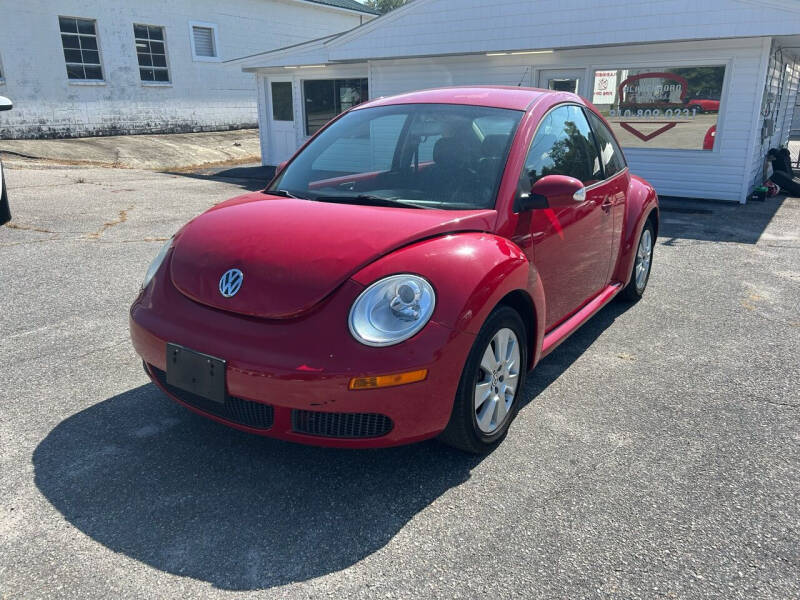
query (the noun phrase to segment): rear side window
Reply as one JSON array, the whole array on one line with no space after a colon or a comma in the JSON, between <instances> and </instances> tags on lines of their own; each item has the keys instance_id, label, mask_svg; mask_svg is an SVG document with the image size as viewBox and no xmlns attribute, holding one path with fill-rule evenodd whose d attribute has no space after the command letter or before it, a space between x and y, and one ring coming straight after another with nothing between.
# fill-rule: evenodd
<instances>
[{"instance_id":1,"label":"rear side window","mask_svg":"<svg viewBox=\"0 0 800 600\"><path fill-rule=\"evenodd\" d=\"M605 179L611 177L622 170L626 167L624 156L609 129L593 112L586 110L587 114L600 150L600 155L605 174Z\"/></svg>"},{"instance_id":2,"label":"rear side window","mask_svg":"<svg viewBox=\"0 0 800 600\"><path fill-rule=\"evenodd\" d=\"M587 186L602 180L602 172L596 144L593 139L591 130L585 116L579 107L572 105L565 105L557 108L548 113L540 124L529 151L520 182L523 189L529 190L538 179L547 175L565 175L577 178Z\"/></svg>"}]
</instances>

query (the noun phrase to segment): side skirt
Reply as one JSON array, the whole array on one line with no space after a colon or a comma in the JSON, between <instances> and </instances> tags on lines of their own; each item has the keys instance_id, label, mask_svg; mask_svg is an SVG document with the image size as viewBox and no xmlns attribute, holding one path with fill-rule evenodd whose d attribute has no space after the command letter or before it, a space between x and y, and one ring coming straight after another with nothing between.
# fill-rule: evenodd
<instances>
[{"instance_id":1,"label":"side skirt","mask_svg":"<svg viewBox=\"0 0 800 600\"><path fill-rule=\"evenodd\" d=\"M551 352L564 341L584 323L613 299L616 294L621 291L623 287L621 283L615 283L607 286L573 315L550 332L545 334L542 347L542 352L541 357L543 358Z\"/></svg>"}]
</instances>

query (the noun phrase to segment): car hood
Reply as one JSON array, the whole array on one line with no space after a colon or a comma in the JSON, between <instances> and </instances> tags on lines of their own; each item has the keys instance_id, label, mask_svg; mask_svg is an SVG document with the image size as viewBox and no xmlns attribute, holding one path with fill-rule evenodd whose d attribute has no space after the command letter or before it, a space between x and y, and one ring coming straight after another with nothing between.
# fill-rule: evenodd
<instances>
[{"instance_id":1,"label":"car hood","mask_svg":"<svg viewBox=\"0 0 800 600\"><path fill-rule=\"evenodd\" d=\"M455 231L488 231L494 225L496 214L494 210L457 211L392 208L328 203L274 197L258 193L233 199L210 210L190 222L176 237L170 265L172 282L182 293L196 301L217 308L257 317L278 319L295 317L314 307L354 273L377 258L414 241ZM241 288L233 297L223 297L219 288L221 276L230 269L239 269L243 275ZM418 270L420 265L409 265L409 270Z\"/></svg>"}]
</instances>

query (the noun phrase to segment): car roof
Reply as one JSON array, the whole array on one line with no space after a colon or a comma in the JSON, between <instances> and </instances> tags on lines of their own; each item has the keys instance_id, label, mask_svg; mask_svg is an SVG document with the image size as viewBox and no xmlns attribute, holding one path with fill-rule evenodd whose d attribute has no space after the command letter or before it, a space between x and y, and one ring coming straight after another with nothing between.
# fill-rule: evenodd
<instances>
[{"instance_id":1,"label":"car roof","mask_svg":"<svg viewBox=\"0 0 800 600\"><path fill-rule=\"evenodd\" d=\"M582 104L585 103L579 96L567 93L535 88L504 86L470 86L466 87L451 87L431 89L411 92L394 96L377 98L359 105L358 109L370 107L403 104L426 103L473 105L518 110L526 110L544 97L548 96L557 97L560 101L569 100L576 101Z\"/></svg>"}]
</instances>

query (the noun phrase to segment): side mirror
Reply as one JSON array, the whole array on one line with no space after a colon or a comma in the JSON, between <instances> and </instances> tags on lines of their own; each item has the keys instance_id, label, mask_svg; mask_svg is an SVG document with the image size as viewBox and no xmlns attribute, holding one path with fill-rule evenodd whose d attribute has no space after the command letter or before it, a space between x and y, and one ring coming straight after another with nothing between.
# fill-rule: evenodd
<instances>
[{"instance_id":1,"label":"side mirror","mask_svg":"<svg viewBox=\"0 0 800 600\"><path fill-rule=\"evenodd\" d=\"M13 109L13 105L12 101L5 97L1 96L0 97L0 111L5 111Z\"/></svg>"},{"instance_id":2,"label":"side mirror","mask_svg":"<svg viewBox=\"0 0 800 600\"><path fill-rule=\"evenodd\" d=\"M575 178L563 175L548 175L536 181L528 195L524 195L519 198L517 206L520 211L530 210L536 208L555 208L574 205L586 201L586 191L582 182Z\"/></svg>"}]
</instances>

